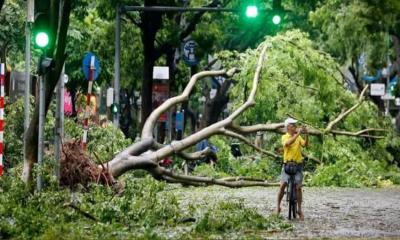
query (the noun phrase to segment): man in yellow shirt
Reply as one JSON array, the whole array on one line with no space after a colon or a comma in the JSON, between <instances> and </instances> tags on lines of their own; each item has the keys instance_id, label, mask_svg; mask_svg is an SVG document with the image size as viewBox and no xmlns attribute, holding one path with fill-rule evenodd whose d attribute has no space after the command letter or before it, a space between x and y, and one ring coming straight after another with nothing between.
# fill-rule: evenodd
<instances>
[{"instance_id":1,"label":"man in yellow shirt","mask_svg":"<svg viewBox=\"0 0 400 240\"><path fill-rule=\"evenodd\" d=\"M283 155L283 159L284 165L289 162L295 162L298 166L298 170L295 175L295 181L297 190L298 208L298 213L301 220L305 218L301 207L302 201L302 179L303 161L303 157L301 152L302 148L308 146L308 133L305 128L297 129L296 128L297 119L289 118L284 121L287 133L282 136L282 142L284 151ZM278 193L277 204L277 213L280 214L281 209L280 205L290 176L285 172L284 167L282 167L281 178L281 183L280 188ZM300 135L300 133L305 133L305 140Z\"/></svg>"}]
</instances>

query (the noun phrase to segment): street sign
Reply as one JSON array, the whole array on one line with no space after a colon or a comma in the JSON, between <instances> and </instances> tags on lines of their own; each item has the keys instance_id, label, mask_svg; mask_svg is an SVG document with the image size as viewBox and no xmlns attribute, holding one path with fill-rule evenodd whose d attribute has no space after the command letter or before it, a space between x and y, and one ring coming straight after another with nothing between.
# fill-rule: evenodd
<instances>
[{"instance_id":1,"label":"street sign","mask_svg":"<svg viewBox=\"0 0 400 240\"><path fill-rule=\"evenodd\" d=\"M385 84L377 83L373 84L371 84L371 88L370 95L373 96L384 96L385 94Z\"/></svg>"},{"instance_id":2,"label":"street sign","mask_svg":"<svg viewBox=\"0 0 400 240\"><path fill-rule=\"evenodd\" d=\"M400 98L396 98L395 101L396 106L400 106Z\"/></svg>"},{"instance_id":3,"label":"street sign","mask_svg":"<svg viewBox=\"0 0 400 240\"><path fill-rule=\"evenodd\" d=\"M92 53L90 52L88 52L84 57L82 63L82 70L84 74L85 79L88 80L89 80L91 62L93 61L92 57L94 57L94 69L93 80L96 80L98 77L101 69L100 66L100 62L98 57Z\"/></svg>"},{"instance_id":4,"label":"street sign","mask_svg":"<svg viewBox=\"0 0 400 240\"><path fill-rule=\"evenodd\" d=\"M176 131L183 131L184 121L184 113L179 111L176 114L175 127Z\"/></svg>"},{"instance_id":5,"label":"street sign","mask_svg":"<svg viewBox=\"0 0 400 240\"><path fill-rule=\"evenodd\" d=\"M184 42L182 51L183 53L183 59L187 65L192 66L194 66L198 64L198 62L195 56L195 48L197 47L197 43L193 40L187 40L189 41Z\"/></svg>"},{"instance_id":6,"label":"street sign","mask_svg":"<svg viewBox=\"0 0 400 240\"><path fill-rule=\"evenodd\" d=\"M396 97L386 94L380 97L382 98L380 99L385 100L394 100L395 98Z\"/></svg>"},{"instance_id":7,"label":"street sign","mask_svg":"<svg viewBox=\"0 0 400 240\"><path fill-rule=\"evenodd\" d=\"M107 91L106 106L109 107L113 104L114 94L114 88L108 88Z\"/></svg>"},{"instance_id":8,"label":"street sign","mask_svg":"<svg viewBox=\"0 0 400 240\"><path fill-rule=\"evenodd\" d=\"M169 78L169 67L161 66L154 66L153 69L153 79L166 80L170 79Z\"/></svg>"},{"instance_id":9,"label":"street sign","mask_svg":"<svg viewBox=\"0 0 400 240\"><path fill-rule=\"evenodd\" d=\"M153 109L155 109L165 102L168 98L169 94L169 86L165 83L153 83L152 94L152 103ZM162 114L159 119L159 122L166 122L168 118L167 114L166 112Z\"/></svg>"}]
</instances>

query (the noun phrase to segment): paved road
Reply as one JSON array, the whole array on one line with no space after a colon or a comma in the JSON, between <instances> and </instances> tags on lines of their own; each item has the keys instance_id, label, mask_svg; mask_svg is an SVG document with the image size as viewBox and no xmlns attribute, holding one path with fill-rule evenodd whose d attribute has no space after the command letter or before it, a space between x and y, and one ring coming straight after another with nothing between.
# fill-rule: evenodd
<instances>
[{"instance_id":1,"label":"paved road","mask_svg":"<svg viewBox=\"0 0 400 240\"><path fill-rule=\"evenodd\" d=\"M381 238L383 237L400 239L400 187L377 189L325 188L304 188L304 203L305 221L293 221L294 225L294 231L287 233L280 232L276 233L266 233L265 238L299 238L328 237L326 238L339 237ZM206 188L194 189L190 188L180 191L179 195L182 194L184 201L204 201L204 205L209 201L217 201L243 199L247 206L256 208L261 214L266 215L273 213L275 206L277 188L255 188L229 189L221 187L210 187ZM286 218L287 207L286 202L284 202L282 212Z\"/></svg>"}]
</instances>

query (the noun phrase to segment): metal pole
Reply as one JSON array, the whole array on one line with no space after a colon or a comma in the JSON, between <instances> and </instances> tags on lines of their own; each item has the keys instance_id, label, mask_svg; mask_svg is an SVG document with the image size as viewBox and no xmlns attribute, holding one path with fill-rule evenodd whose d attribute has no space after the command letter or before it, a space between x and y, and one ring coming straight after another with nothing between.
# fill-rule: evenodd
<instances>
[{"instance_id":1,"label":"metal pole","mask_svg":"<svg viewBox=\"0 0 400 240\"><path fill-rule=\"evenodd\" d=\"M42 168L43 164L43 159L44 139L44 131L45 111L45 76L39 76L39 83L40 87L39 98L39 116L38 137L38 164L39 168ZM40 172L42 169L38 172L37 181L37 187L38 191L42 191L42 177Z\"/></svg>"},{"instance_id":2,"label":"metal pole","mask_svg":"<svg viewBox=\"0 0 400 240\"><path fill-rule=\"evenodd\" d=\"M390 69L389 67L390 61L388 56L387 67L387 71L386 86L387 94L386 92L387 97L389 96L390 92ZM385 112L385 116L389 116L389 108L390 102L389 98L387 98L386 102L385 106L386 104Z\"/></svg>"},{"instance_id":3,"label":"metal pole","mask_svg":"<svg viewBox=\"0 0 400 240\"><path fill-rule=\"evenodd\" d=\"M390 43L390 35L388 29L387 30L387 35L388 33L387 42L388 51L387 60L387 70L386 87L386 94L388 98L389 96L390 92L390 74L391 76L390 69L390 57L389 53ZM390 101L387 97L386 104L385 112L385 116L389 116L389 109Z\"/></svg>"},{"instance_id":4,"label":"metal pole","mask_svg":"<svg viewBox=\"0 0 400 240\"><path fill-rule=\"evenodd\" d=\"M182 7L162 6L123 6L121 11L128 11L126 12L133 11L137 11L158 12L239 12L239 10L237 9L226 8L214 7L194 7L196 8ZM263 9L259 11L266 11L266 9Z\"/></svg>"},{"instance_id":5,"label":"metal pole","mask_svg":"<svg viewBox=\"0 0 400 240\"><path fill-rule=\"evenodd\" d=\"M55 161L56 159L54 173L58 181L59 181L60 177L60 167L61 155L62 141L64 133L64 78L65 80L64 74L65 70L65 66L64 66L62 71L60 77L57 87L56 98L56 106L55 139Z\"/></svg>"},{"instance_id":6,"label":"metal pole","mask_svg":"<svg viewBox=\"0 0 400 240\"><path fill-rule=\"evenodd\" d=\"M26 38L25 47L25 78L24 101L24 150L23 154L25 160L26 156L26 151L25 153L26 147L25 148L26 143L26 136L29 125L30 119L30 86L31 82L30 75L31 47L31 24L34 20L33 16L34 14L34 8L33 10L34 5L33 0L28 0L27 3L27 19L25 29Z\"/></svg>"},{"instance_id":7,"label":"metal pole","mask_svg":"<svg viewBox=\"0 0 400 240\"><path fill-rule=\"evenodd\" d=\"M116 9L117 11L115 23L116 24L115 29L115 53L114 74L114 102L118 107L119 110L120 81L120 48L121 48L120 44L121 24L121 9L118 5ZM119 126L119 111L114 115L114 124L117 129Z\"/></svg>"}]
</instances>

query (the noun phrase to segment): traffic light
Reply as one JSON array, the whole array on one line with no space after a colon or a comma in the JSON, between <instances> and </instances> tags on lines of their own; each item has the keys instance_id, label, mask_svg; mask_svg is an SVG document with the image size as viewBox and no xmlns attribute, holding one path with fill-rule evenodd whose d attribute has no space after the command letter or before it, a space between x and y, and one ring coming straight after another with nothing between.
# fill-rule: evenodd
<instances>
[{"instance_id":1,"label":"traffic light","mask_svg":"<svg viewBox=\"0 0 400 240\"><path fill-rule=\"evenodd\" d=\"M112 105L111 103L110 109L112 114L114 115L118 113L119 111L119 107L117 103L113 103Z\"/></svg>"},{"instance_id":2,"label":"traffic light","mask_svg":"<svg viewBox=\"0 0 400 240\"><path fill-rule=\"evenodd\" d=\"M53 16L53 19L50 14L51 12L51 0L42 0L40 1L35 1L35 18L32 27L33 42L34 42L33 46L37 49L43 50L44 51L53 47L56 39L55 33L58 26Z\"/></svg>"},{"instance_id":3,"label":"traffic light","mask_svg":"<svg viewBox=\"0 0 400 240\"><path fill-rule=\"evenodd\" d=\"M281 4L281 0L273 0L273 12L271 20L274 25L279 25L281 23L283 14L283 9Z\"/></svg>"},{"instance_id":4,"label":"traffic light","mask_svg":"<svg viewBox=\"0 0 400 240\"><path fill-rule=\"evenodd\" d=\"M258 15L258 7L254 5L250 5L246 6L246 17L251 18L256 18Z\"/></svg>"},{"instance_id":5,"label":"traffic light","mask_svg":"<svg viewBox=\"0 0 400 240\"><path fill-rule=\"evenodd\" d=\"M272 20L273 24L277 25L280 24L281 20L281 16L277 14L273 16Z\"/></svg>"},{"instance_id":6,"label":"traffic light","mask_svg":"<svg viewBox=\"0 0 400 240\"><path fill-rule=\"evenodd\" d=\"M49 42L49 37L47 33L45 32L38 32L35 36L35 45L39 47L40 48L46 48L48 46Z\"/></svg>"}]
</instances>

